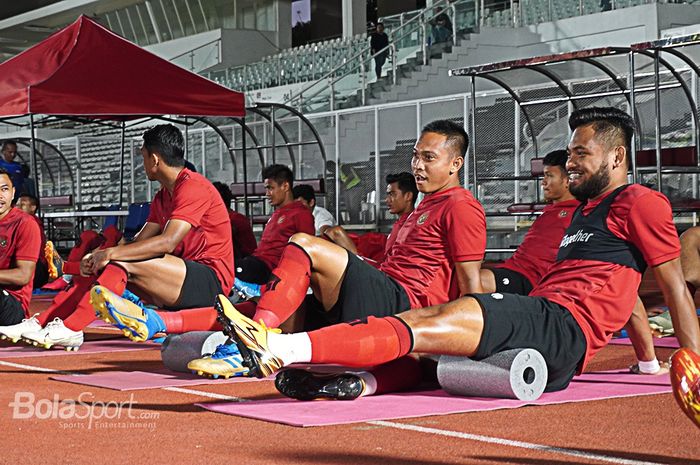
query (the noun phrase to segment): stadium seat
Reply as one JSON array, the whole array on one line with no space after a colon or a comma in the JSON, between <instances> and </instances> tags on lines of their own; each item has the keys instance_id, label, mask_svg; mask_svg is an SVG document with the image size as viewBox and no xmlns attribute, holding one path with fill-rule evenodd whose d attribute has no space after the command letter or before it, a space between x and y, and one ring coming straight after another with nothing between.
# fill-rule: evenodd
<instances>
[{"instance_id":1,"label":"stadium seat","mask_svg":"<svg viewBox=\"0 0 700 465\"><path fill-rule=\"evenodd\" d=\"M145 202L143 203L136 203L129 205L129 212L124 229L124 237L128 240L132 240L134 237L140 230L146 222L150 211L150 202Z\"/></svg>"}]
</instances>

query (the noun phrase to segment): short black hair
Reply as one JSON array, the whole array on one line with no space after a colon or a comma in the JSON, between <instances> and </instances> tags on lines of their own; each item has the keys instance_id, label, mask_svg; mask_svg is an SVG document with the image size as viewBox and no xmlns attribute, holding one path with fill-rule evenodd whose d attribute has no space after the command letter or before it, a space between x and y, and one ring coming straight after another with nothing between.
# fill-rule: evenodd
<instances>
[{"instance_id":1,"label":"short black hair","mask_svg":"<svg viewBox=\"0 0 700 465\"><path fill-rule=\"evenodd\" d=\"M401 192L405 194L409 192L413 194L412 203L414 206L417 199L418 191L414 176L410 173L406 172L402 172L397 174L388 174L385 179L387 184L397 183L397 186Z\"/></svg>"},{"instance_id":2,"label":"short black hair","mask_svg":"<svg viewBox=\"0 0 700 465\"><path fill-rule=\"evenodd\" d=\"M300 184L293 187L293 196L295 200L300 197L308 202L315 201L315 193L313 187L307 184Z\"/></svg>"},{"instance_id":3,"label":"short black hair","mask_svg":"<svg viewBox=\"0 0 700 465\"><path fill-rule=\"evenodd\" d=\"M285 165L278 164L274 164L263 168L262 173L262 180L271 179L280 185L285 182L288 182L290 188L293 188L293 174L290 168Z\"/></svg>"},{"instance_id":4,"label":"short black hair","mask_svg":"<svg viewBox=\"0 0 700 465\"><path fill-rule=\"evenodd\" d=\"M40 204L40 203L39 199L35 196L31 194L27 193L23 193L18 196L18 198L22 198L23 197L29 199L30 203L34 206L38 208L39 208Z\"/></svg>"},{"instance_id":5,"label":"short black hair","mask_svg":"<svg viewBox=\"0 0 700 465\"><path fill-rule=\"evenodd\" d=\"M167 165L171 167L184 167L184 139L180 130L172 124L163 124L152 127L143 133L143 145L149 153L159 153Z\"/></svg>"},{"instance_id":6,"label":"short black hair","mask_svg":"<svg viewBox=\"0 0 700 465\"><path fill-rule=\"evenodd\" d=\"M233 195L230 188L225 184L221 182L217 181L212 183L219 193L226 207L229 208L233 199Z\"/></svg>"},{"instance_id":7,"label":"short black hair","mask_svg":"<svg viewBox=\"0 0 700 465\"><path fill-rule=\"evenodd\" d=\"M633 119L630 115L623 111L613 107L588 107L590 108L581 109L574 111L569 118L569 126L572 131L579 127L586 125L591 124L600 142L603 142L610 148L621 145L626 148L628 167L630 162L632 138L634 134L635 123Z\"/></svg>"},{"instance_id":8,"label":"short black hair","mask_svg":"<svg viewBox=\"0 0 700 465\"><path fill-rule=\"evenodd\" d=\"M422 133L431 132L446 136L446 144L450 145L455 147L459 156L465 157L469 146L469 136L461 125L449 120L436 120L423 127Z\"/></svg>"},{"instance_id":9,"label":"short black hair","mask_svg":"<svg viewBox=\"0 0 700 465\"><path fill-rule=\"evenodd\" d=\"M7 145L14 145L16 148L18 144L17 144L16 140L9 139L3 141L2 147L0 150L0 151L5 149Z\"/></svg>"},{"instance_id":10,"label":"short black hair","mask_svg":"<svg viewBox=\"0 0 700 465\"><path fill-rule=\"evenodd\" d=\"M543 165L548 166L558 166L565 173L567 172L566 168L566 164L568 157L568 152L562 149L549 152L543 159Z\"/></svg>"}]
</instances>

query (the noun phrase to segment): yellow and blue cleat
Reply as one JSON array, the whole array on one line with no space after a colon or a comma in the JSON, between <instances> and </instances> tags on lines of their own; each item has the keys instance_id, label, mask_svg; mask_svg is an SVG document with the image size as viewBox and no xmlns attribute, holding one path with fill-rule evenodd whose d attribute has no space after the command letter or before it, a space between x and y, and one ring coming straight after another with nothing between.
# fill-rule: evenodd
<instances>
[{"instance_id":1,"label":"yellow and blue cleat","mask_svg":"<svg viewBox=\"0 0 700 465\"><path fill-rule=\"evenodd\" d=\"M158 333L165 332L166 328L163 321L154 310L139 305L131 300L121 297L104 287L99 285L92 288L90 295L90 302L95 310L98 317L122 330L123 335L136 342L141 342L152 339Z\"/></svg>"},{"instance_id":2,"label":"yellow and blue cleat","mask_svg":"<svg viewBox=\"0 0 700 465\"><path fill-rule=\"evenodd\" d=\"M232 342L218 345L213 354L207 355L201 358L190 361L187 366L192 372L200 376L205 376L217 379L220 377L227 379L231 377L244 376L248 375L248 369L243 365L241 356L236 344Z\"/></svg>"}]
</instances>

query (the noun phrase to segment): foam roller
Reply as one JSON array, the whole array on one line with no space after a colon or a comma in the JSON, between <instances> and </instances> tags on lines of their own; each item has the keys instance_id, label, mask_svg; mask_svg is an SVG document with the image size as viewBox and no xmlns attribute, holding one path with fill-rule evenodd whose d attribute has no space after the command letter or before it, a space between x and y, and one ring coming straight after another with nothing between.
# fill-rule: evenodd
<instances>
[{"instance_id":1,"label":"foam roller","mask_svg":"<svg viewBox=\"0 0 700 465\"><path fill-rule=\"evenodd\" d=\"M204 355L213 353L218 345L223 344L228 338L222 331L193 331L181 334L174 334L168 335L161 347L161 355L163 363L168 369L179 372L190 372L187 368L187 364L194 359L200 358Z\"/></svg>"},{"instance_id":2,"label":"foam roller","mask_svg":"<svg viewBox=\"0 0 700 465\"><path fill-rule=\"evenodd\" d=\"M538 399L546 388L548 374L545 360L539 352L533 349L514 349L495 354L478 362L467 357L447 356L441 356L438 365L437 372L439 384L447 393L463 396L509 398L529 401Z\"/></svg>"}]
</instances>

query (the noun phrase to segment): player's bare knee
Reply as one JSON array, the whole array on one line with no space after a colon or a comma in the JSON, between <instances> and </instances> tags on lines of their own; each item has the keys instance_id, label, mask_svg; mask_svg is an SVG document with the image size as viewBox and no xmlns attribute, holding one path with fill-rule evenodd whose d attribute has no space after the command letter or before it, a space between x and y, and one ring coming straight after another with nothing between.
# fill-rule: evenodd
<instances>
[{"instance_id":1,"label":"player's bare knee","mask_svg":"<svg viewBox=\"0 0 700 465\"><path fill-rule=\"evenodd\" d=\"M289 238L289 243L294 243L302 248L306 249L312 246L315 237L310 235L306 233L295 233Z\"/></svg>"},{"instance_id":2,"label":"player's bare knee","mask_svg":"<svg viewBox=\"0 0 700 465\"><path fill-rule=\"evenodd\" d=\"M696 250L700 249L700 226L696 226L688 229L683 233L681 234L680 239L682 248L687 249L692 248Z\"/></svg>"}]
</instances>

